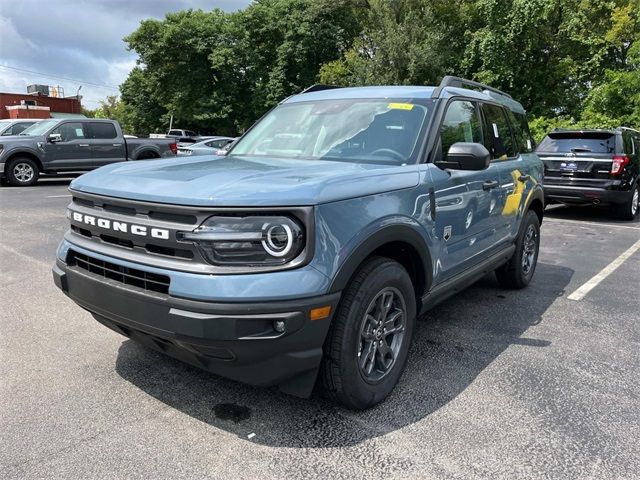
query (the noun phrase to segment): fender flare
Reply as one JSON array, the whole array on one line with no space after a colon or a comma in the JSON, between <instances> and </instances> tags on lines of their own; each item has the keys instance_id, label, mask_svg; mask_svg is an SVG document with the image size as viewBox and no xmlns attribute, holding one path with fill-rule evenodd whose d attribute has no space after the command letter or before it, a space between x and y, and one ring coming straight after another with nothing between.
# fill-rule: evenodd
<instances>
[{"instance_id":1,"label":"fender flare","mask_svg":"<svg viewBox=\"0 0 640 480\"><path fill-rule=\"evenodd\" d=\"M22 155L35 158L41 171L45 168L41 157L36 150L28 147L20 147L15 149L9 150L5 152L2 159L2 163L6 166L13 157ZM5 172L0 172L1 173Z\"/></svg>"},{"instance_id":2,"label":"fender flare","mask_svg":"<svg viewBox=\"0 0 640 480\"><path fill-rule=\"evenodd\" d=\"M540 223L542 223L542 218L544 215L544 211L546 206L545 203L544 190L541 184L537 183L533 188L530 193L525 206L524 212L527 212L530 208L532 203L536 200L540 201L542 208L540 214Z\"/></svg>"},{"instance_id":3,"label":"fender flare","mask_svg":"<svg viewBox=\"0 0 640 480\"><path fill-rule=\"evenodd\" d=\"M338 269L332 280L328 293L334 293L345 289L362 262L377 249L391 242L402 242L411 245L420 258L425 278L423 279L426 289L432 284L433 269L431 256L427 245L423 236L409 223L400 224L396 223L383 226L367 237L357 245Z\"/></svg>"}]
</instances>

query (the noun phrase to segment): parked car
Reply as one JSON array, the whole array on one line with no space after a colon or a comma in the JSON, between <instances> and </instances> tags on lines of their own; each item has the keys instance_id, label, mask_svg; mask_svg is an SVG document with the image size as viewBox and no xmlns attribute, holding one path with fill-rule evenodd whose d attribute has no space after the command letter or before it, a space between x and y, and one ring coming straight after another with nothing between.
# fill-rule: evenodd
<instances>
[{"instance_id":1,"label":"parked car","mask_svg":"<svg viewBox=\"0 0 640 480\"><path fill-rule=\"evenodd\" d=\"M640 209L640 131L621 127L616 129L578 130L555 130L547 135L536 149L545 166L545 193L546 203L585 204L614 206L621 218L631 220L637 216Z\"/></svg>"},{"instance_id":2,"label":"parked car","mask_svg":"<svg viewBox=\"0 0 640 480\"><path fill-rule=\"evenodd\" d=\"M34 119L2 119L0 122L0 136L8 136L17 135L21 134L24 130L38 122L40 120Z\"/></svg>"},{"instance_id":3,"label":"parked car","mask_svg":"<svg viewBox=\"0 0 640 480\"><path fill-rule=\"evenodd\" d=\"M175 156L177 152L175 141L168 139L133 139L124 137L118 122L112 120L92 119L81 120L77 119L63 120L50 119L39 122L26 129L19 135L0 139L0 176L7 179L10 184L17 186L28 186L36 183L41 173L54 174L77 172L85 172L108 164L130 160L143 160Z\"/></svg>"},{"instance_id":4,"label":"parked car","mask_svg":"<svg viewBox=\"0 0 640 480\"><path fill-rule=\"evenodd\" d=\"M255 385L277 385L284 392L307 397L318 380L328 394L351 409L364 409L379 403L391 392L403 373L418 314L494 270L503 288L522 288L530 284L536 267L543 213L542 163L535 153L522 106L505 93L468 80L447 76L439 87L391 87L331 88L316 86L283 101L237 141L226 156L213 163L202 156L142 165L108 165L71 182L70 227L59 247L53 273L55 284L104 325L134 340L215 373ZM462 230L452 227L473 199L481 210ZM474 197L456 204L446 201L462 185L461 196Z\"/></svg>"},{"instance_id":5,"label":"parked car","mask_svg":"<svg viewBox=\"0 0 640 480\"><path fill-rule=\"evenodd\" d=\"M222 149L229 144L233 142L236 138L228 137L212 137L206 140L195 143L189 146L184 146L178 145L178 155L216 155L218 151Z\"/></svg>"}]
</instances>

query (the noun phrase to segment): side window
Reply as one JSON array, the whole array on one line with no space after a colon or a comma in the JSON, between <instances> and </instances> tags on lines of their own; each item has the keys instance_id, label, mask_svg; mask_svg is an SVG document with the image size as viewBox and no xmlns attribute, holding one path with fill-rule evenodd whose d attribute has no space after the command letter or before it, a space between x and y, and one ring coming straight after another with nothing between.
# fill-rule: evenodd
<instances>
[{"instance_id":1,"label":"side window","mask_svg":"<svg viewBox=\"0 0 640 480\"><path fill-rule=\"evenodd\" d=\"M110 123L98 122L90 122L91 138L96 139L113 139L117 137L117 133L114 125Z\"/></svg>"},{"instance_id":2,"label":"side window","mask_svg":"<svg viewBox=\"0 0 640 480\"><path fill-rule=\"evenodd\" d=\"M69 123L64 123L54 129L51 133L54 134L60 134L63 142L67 142L79 139L83 139L87 137L82 123L77 122L71 122Z\"/></svg>"},{"instance_id":3,"label":"side window","mask_svg":"<svg viewBox=\"0 0 640 480\"><path fill-rule=\"evenodd\" d=\"M492 104L482 104L482 109L484 114L488 140L487 148L492 153L492 158L501 160L515 156L515 152L512 134L508 124L505 112L503 108Z\"/></svg>"},{"instance_id":4,"label":"side window","mask_svg":"<svg viewBox=\"0 0 640 480\"><path fill-rule=\"evenodd\" d=\"M506 110L513 132L515 140L515 147L516 153L528 153L533 151L534 147L534 143L531 137L525 115L521 113L515 113L510 110Z\"/></svg>"},{"instance_id":5,"label":"side window","mask_svg":"<svg viewBox=\"0 0 640 480\"><path fill-rule=\"evenodd\" d=\"M225 139L218 139L220 140L215 140L210 142L207 144L209 147L216 148L221 148L225 146L229 141Z\"/></svg>"},{"instance_id":6,"label":"side window","mask_svg":"<svg viewBox=\"0 0 640 480\"><path fill-rule=\"evenodd\" d=\"M170 130L168 134L171 135L177 136L181 136L181 131L177 130Z\"/></svg>"},{"instance_id":7,"label":"side window","mask_svg":"<svg viewBox=\"0 0 640 480\"><path fill-rule=\"evenodd\" d=\"M26 123L20 123L14 124L10 130L10 133L6 133L9 135L17 135L19 134L27 128L32 125L32 123L28 123L24 122Z\"/></svg>"},{"instance_id":8,"label":"side window","mask_svg":"<svg viewBox=\"0 0 640 480\"><path fill-rule=\"evenodd\" d=\"M459 142L463 142L482 143L482 133L480 121L477 109L473 103L466 101L453 101L448 105L440 131L443 158L444 159L452 144Z\"/></svg>"},{"instance_id":9,"label":"side window","mask_svg":"<svg viewBox=\"0 0 640 480\"><path fill-rule=\"evenodd\" d=\"M623 133L622 135L623 139L623 143L624 153L627 155L633 155L634 151L633 143L631 134Z\"/></svg>"}]
</instances>

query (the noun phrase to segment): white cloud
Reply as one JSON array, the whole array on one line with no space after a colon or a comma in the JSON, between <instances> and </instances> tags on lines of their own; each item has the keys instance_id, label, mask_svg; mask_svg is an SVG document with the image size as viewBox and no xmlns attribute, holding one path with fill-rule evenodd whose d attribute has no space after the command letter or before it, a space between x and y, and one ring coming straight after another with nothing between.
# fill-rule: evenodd
<instances>
[{"instance_id":1,"label":"white cloud","mask_svg":"<svg viewBox=\"0 0 640 480\"><path fill-rule=\"evenodd\" d=\"M78 87L82 84L83 105L93 109L108 95L118 94L116 89L86 83L117 86L121 84L135 64L135 54L127 51L123 37L135 30L141 21L147 18L163 18L166 13L187 8L208 10L214 8L230 11L246 7L250 0L109 0L96 1L82 0L21 0L17 2L7 2L0 0L0 65L38 72L44 75L26 73L0 67L0 91L24 92L28 84L39 83L64 86L66 95L75 95ZM66 80L57 77L66 77L74 80Z\"/></svg>"}]
</instances>

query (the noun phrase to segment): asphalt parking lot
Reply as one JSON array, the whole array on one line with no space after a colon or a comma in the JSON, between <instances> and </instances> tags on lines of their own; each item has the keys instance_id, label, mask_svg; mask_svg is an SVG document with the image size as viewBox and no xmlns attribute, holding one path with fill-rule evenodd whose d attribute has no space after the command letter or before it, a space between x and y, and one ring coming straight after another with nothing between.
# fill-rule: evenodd
<instances>
[{"instance_id":1,"label":"asphalt parking lot","mask_svg":"<svg viewBox=\"0 0 640 480\"><path fill-rule=\"evenodd\" d=\"M577 301L567 298L640 240L640 224L611 221L605 212L584 209L552 208L543 224L541 255L533 283L523 291L501 291L491 275L432 311L419 322L407 370L392 396L379 407L360 413L346 411L318 397L303 400L221 379L139 346L102 326L55 288L50 274L57 244L67 227L65 212L68 181L54 179L30 188L0 187L0 478L347 478L639 478L640 467L640 251L636 251Z\"/></svg>"}]
</instances>

